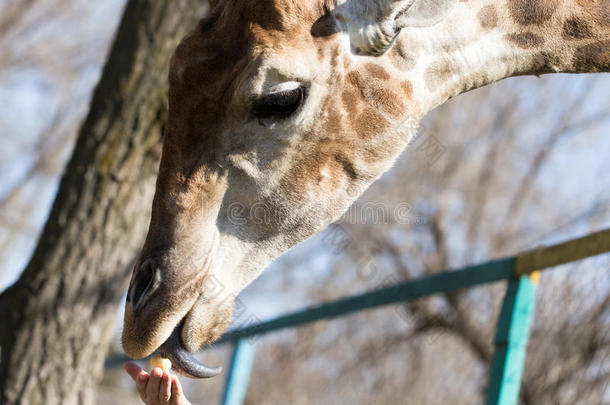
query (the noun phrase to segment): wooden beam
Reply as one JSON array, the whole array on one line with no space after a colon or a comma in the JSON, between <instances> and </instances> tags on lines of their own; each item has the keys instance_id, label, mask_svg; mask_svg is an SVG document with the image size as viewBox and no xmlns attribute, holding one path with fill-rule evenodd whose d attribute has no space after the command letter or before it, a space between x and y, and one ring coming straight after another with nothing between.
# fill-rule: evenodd
<instances>
[{"instance_id":1,"label":"wooden beam","mask_svg":"<svg viewBox=\"0 0 610 405\"><path fill-rule=\"evenodd\" d=\"M600 254L610 252L610 228L580 238L555 245L540 248L518 255L515 271L518 276L524 275L536 271L579 260Z\"/></svg>"}]
</instances>

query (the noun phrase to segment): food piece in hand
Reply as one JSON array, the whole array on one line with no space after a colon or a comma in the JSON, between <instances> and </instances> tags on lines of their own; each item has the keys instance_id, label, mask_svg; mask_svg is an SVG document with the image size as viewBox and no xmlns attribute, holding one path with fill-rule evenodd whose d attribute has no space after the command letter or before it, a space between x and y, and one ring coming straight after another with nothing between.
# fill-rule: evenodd
<instances>
[{"instance_id":1,"label":"food piece in hand","mask_svg":"<svg viewBox=\"0 0 610 405\"><path fill-rule=\"evenodd\" d=\"M150 364L152 368L158 367L165 371L169 371L171 369L172 365L170 360L166 358L162 358L161 356L155 355L156 356L152 356L150 360Z\"/></svg>"}]
</instances>

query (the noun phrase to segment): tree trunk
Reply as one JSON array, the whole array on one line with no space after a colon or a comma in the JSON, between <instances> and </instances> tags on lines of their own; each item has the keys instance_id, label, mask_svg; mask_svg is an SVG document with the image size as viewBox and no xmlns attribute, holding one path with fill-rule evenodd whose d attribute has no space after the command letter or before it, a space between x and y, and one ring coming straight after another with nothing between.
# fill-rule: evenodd
<instances>
[{"instance_id":1,"label":"tree trunk","mask_svg":"<svg viewBox=\"0 0 610 405\"><path fill-rule=\"evenodd\" d=\"M93 402L93 387L102 375L104 358L112 332L116 311L127 286L132 263L146 231L160 152L160 136L166 109L166 79L169 58L178 41L192 28L207 6L205 0L129 0L106 65L93 97L89 113L79 133L73 154L64 174L50 215L32 258L19 280L0 296L0 344L1 352L0 375L0 404L85 404Z\"/></svg>"}]
</instances>

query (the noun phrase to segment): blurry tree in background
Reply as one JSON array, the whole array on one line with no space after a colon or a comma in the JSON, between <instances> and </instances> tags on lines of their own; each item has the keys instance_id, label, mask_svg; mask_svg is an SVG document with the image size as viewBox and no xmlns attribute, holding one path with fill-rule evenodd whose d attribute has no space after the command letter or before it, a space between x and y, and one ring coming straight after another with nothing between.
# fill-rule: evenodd
<instances>
[{"instance_id":1,"label":"blurry tree in background","mask_svg":"<svg viewBox=\"0 0 610 405\"><path fill-rule=\"evenodd\" d=\"M145 233L160 149L160 136L165 114L165 94L168 60L177 43L195 24L207 5L205 1L174 1L131 0L127 4L105 67L92 99L88 115L80 129L73 153L63 176L50 214L33 255L18 281L0 294L0 305L7 314L0 319L1 366L0 371L0 404L84 404L93 402L93 389L103 370L103 362L111 336L116 310L128 282L131 263ZM36 21L49 17L59 24L62 18L69 18L71 8L60 2L26 2L3 3L2 26L6 36L32 24L31 35L42 35ZM52 169L55 165L45 158L47 146L58 152L65 141L47 138L53 129L53 124L36 140L38 154L21 182ZM44 42L40 42L40 51L23 52L19 35L8 40L15 48L14 56L8 63L18 67L20 58L48 57L49 66L61 66L62 61L52 52L44 51ZM66 111L59 103L56 133L61 133ZM4 200L9 201L23 194L15 185ZM37 200L34 196L26 199L35 207ZM69 53L63 57L79 58Z\"/></svg>"},{"instance_id":2,"label":"blurry tree in background","mask_svg":"<svg viewBox=\"0 0 610 405\"><path fill-rule=\"evenodd\" d=\"M101 70L109 43L119 21L124 0L111 0L93 8L89 2L81 0L64 1L60 3L56 0L0 0L0 47L2 54L0 61L0 127L4 142L0 155L0 217L0 288L4 287L18 275L14 268L23 269L29 256L23 252L32 249L56 192L59 175L63 169L79 125L89 108L90 95Z\"/></svg>"},{"instance_id":3,"label":"blurry tree in background","mask_svg":"<svg viewBox=\"0 0 610 405\"><path fill-rule=\"evenodd\" d=\"M264 318L314 303L485 260L508 255L610 226L610 115L608 74L512 79L460 96L428 115L417 138L392 171L376 183L336 225L277 260L241 297L248 313ZM130 138L142 147L127 168L118 171L124 159L111 157L111 180L95 193L86 187L74 213L66 212L66 222L48 231L58 235L72 228L63 240L49 242L44 262L33 260L24 276L32 291L48 291L48 309L15 304L15 288L0 299L3 308L17 308L14 323L27 312L31 324L13 334L33 347L13 346L1 359L17 365L11 379L33 404L44 394L66 404L82 393L90 401L88 373L99 374L118 300L124 289L133 248L141 238L150 199L164 99L166 61L173 45L201 13L198 1L130 1L129 28L113 50L120 71L106 70L115 80L103 81L98 89L107 101L126 100L119 108L93 98L100 116L90 116L84 127L95 144L75 147L93 154L79 163L88 169L66 177L86 176L91 185L95 183L112 139L122 145ZM261 338L246 402L253 404L372 403L403 404L479 404L484 397L497 315L504 290L502 283L325 322ZM55 181L70 147L123 1L106 2L25 0L0 2L0 45L4 51L0 66L1 131L7 134L0 169L9 176L0 180L0 260L3 272L15 272L15 241L36 238L37 224L46 214L38 198L40 185ZM610 404L610 257L605 255L542 274L522 393L522 404ZM98 391L98 404L140 403L122 370L108 371ZM37 110L22 112L7 103L12 84L36 79L40 85L29 92L51 99ZM217 404L224 380L218 379L185 383L192 403ZM211 348L205 355L210 362L225 362L227 350ZM82 278L84 268L102 275L104 291L93 277ZM48 317L59 314L61 319L51 332L45 326ZM25 114L45 117L36 127L24 120ZM58 278L30 277L49 270L57 272ZM147 178L135 192L135 171ZM120 196L114 201L89 199L110 194ZM147 68L131 71L132 57ZM55 285L66 285L63 296L54 296ZM6 320L1 320L0 339L6 339ZM53 342L55 334L67 335L67 341ZM77 275L78 281L63 281L66 275ZM3 386L0 398L14 394ZM130 208L124 214L120 205L128 200ZM85 325L74 336L73 324ZM139 74L149 78L135 85ZM120 82L120 91L108 91ZM41 362L40 348L48 358ZM33 134L24 140L20 132Z\"/></svg>"}]
</instances>

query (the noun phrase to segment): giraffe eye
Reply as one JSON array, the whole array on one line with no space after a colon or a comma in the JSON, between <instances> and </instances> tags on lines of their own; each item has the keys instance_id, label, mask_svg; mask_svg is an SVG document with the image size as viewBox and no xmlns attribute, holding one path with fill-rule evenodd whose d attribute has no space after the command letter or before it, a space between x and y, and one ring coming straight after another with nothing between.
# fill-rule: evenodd
<instances>
[{"instance_id":1,"label":"giraffe eye","mask_svg":"<svg viewBox=\"0 0 610 405\"><path fill-rule=\"evenodd\" d=\"M252 110L254 115L258 118L285 118L294 113L302 104L306 95L305 89L302 85L294 89L274 92L263 96L256 100L254 102Z\"/></svg>"}]
</instances>

